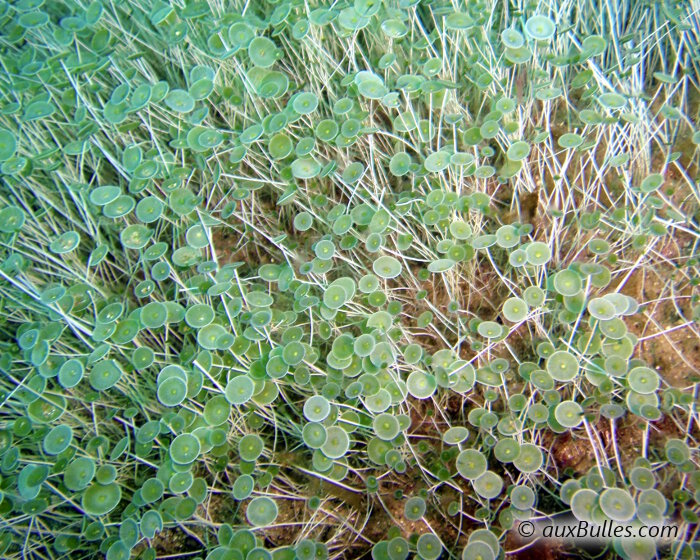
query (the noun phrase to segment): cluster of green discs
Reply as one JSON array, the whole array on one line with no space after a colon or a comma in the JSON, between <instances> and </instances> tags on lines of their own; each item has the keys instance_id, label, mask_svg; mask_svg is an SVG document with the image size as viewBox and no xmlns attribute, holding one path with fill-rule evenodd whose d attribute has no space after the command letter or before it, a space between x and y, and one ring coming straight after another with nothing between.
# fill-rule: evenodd
<instances>
[{"instance_id":1,"label":"cluster of green discs","mask_svg":"<svg viewBox=\"0 0 700 560\"><path fill-rule=\"evenodd\" d=\"M588 522L659 524L673 516L684 531L698 522L697 376L679 381L644 352L646 341L696 327L698 270L697 118L697 18L671 1L645 8L578 1L515 5L493 1L348 0L338 3L275 0L257 2L0 0L0 327L0 555L4 558L75 558L96 554L109 560L179 556L213 560L304 560L332 558L496 560L512 551L508 532L527 519L568 511ZM651 559L657 552L652 540L611 542L611 556ZM566 464L556 446L563 441L585 441L596 465ZM657 297L630 288L638 274L663 277L664 292ZM658 325L654 309L672 299L673 326ZM673 557L692 558L691 538L674 541ZM615 440L616 429L640 432L632 446Z\"/></svg>"}]
</instances>

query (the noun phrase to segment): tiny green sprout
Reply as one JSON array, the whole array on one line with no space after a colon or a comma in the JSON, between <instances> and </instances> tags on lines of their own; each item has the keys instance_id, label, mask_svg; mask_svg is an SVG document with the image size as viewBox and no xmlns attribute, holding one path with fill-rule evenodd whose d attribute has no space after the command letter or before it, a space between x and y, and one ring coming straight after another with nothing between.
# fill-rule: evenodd
<instances>
[{"instance_id":1,"label":"tiny green sprout","mask_svg":"<svg viewBox=\"0 0 700 560\"><path fill-rule=\"evenodd\" d=\"M516 141L511 144L507 151L507 156L509 160L516 161L521 161L528 157L531 150L531 146L527 142L523 141Z\"/></svg>"},{"instance_id":2,"label":"tiny green sprout","mask_svg":"<svg viewBox=\"0 0 700 560\"><path fill-rule=\"evenodd\" d=\"M304 404L304 415L310 422L319 422L325 419L330 413L331 408L330 404L326 398L320 395L309 397Z\"/></svg>"},{"instance_id":3,"label":"tiny green sprout","mask_svg":"<svg viewBox=\"0 0 700 560\"><path fill-rule=\"evenodd\" d=\"M513 28L504 29L501 33L501 39L505 47L513 49L517 49L523 46L525 41L523 36L520 32Z\"/></svg>"},{"instance_id":4,"label":"tiny green sprout","mask_svg":"<svg viewBox=\"0 0 700 560\"><path fill-rule=\"evenodd\" d=\"M621 95L617 93L613 92L607 92L598 96L598 101L604 108L611 109L621 109L625 106L627 102L625 98Z\"/></svg>"},{"instance_id":5,"label":"tiny green sprout","mask_svg":"<svg viewBox=\"0 0 700 560\"><path fill-rule=\"evenodd\" d=\"M56 238L50 243L49 247L50 251L56 254L61 255L69 253L75 250L80 243L80 237L78 233L74 231L67 231Z\"/></svg>"},{"instance_id":6,"label":"tiny green sprout","mask_svg":"<svg viewBox=\"0 0 700 560\"><path fill-rule=\"evenodd\" d=\"M635 367L627 373L627 378L630 388L638 393L645 394L651 394L658 390L660 386L660 379L658 374L653 370L647 367Z\"/></svg>"},{"instance_id":7,"label":"tiny green sprout","mask_svg":"<svg viewBox=\"0 0 700 560\"><path fill-rule=\"evenodd\" d=\"M315 128L315 134L318 139L326 142L330 142L338 135L339 131L339 126L335 120L329 119L324 119L317 124Z\"/></svg>"},{"instance_id":8,"label":"tiny green sprout","mask_svg":"<svg viewBox=\"0 0 700 560\"><path fill-rule=\"evenodd\" d=\"M419 557L423 560L437 560L443 552L443 546L439 538L435 535L431 533L423 533L418 539L416 546Z\"/></svg>"},{"instance_id":9,"label":"tiny green sprout","mask_svg":"<svg viewBox=\"0 0 700 560\"><path fill-rule=\"evenodd\" d=\"M278 51L274 42L268 38L262 37L253 38L248 45L248 55L255 66L262 68L268 68L273 65L277 58Z\"/></svg>"},{"instance_id":10,"label":"tiny green sprout","mask_svg":"<svg viewBox=\"0 0 700 560\"><path fill-rule=\"evenodd\" d=\"M17 141L15 136L9 129L2 128L0 131L0 162L5 162L15 155L17 147Z\"/></svg>"},{"instance_id":11,"label":"tiny green sprout","mask_svg":"<svg viewBox=\"0 0 700 560\"><path fill-rule=\"evenodd\" d=\"M394 175L399 177L407 174L410 170L411 158L406 152L398 152L393 155L390 161L389 168L390 172Z\"/></svg>"},{"instance_id":12,"label":"tiny green sprout","mask_svg":"<svg viewBox=\"0 0 700 560\"><path fill-rule=\"evenodd\" d=\"M570 381L574 379L578 373L580 365L578 360L572 353L565 351L556 351L547 358L546 367L547 371L553 379L562 382Z\"/></svg>"},{"instance_id":13,"label":"tiny green sprout","mask_svg":"<svg viewBox=\"0 0 700 560\"><path fill-rule=\"evenodd\" d=\"M598 502L598 493L591 489L585 488L574 490L571 495L570 502L572 513L578 520L587 521L591 521L593 511Z\"/></svg>"},{"instance_id":14,"label":"tiny green sprout","mask_svg":"<svg viewBox=\"0 0 700 560\"><path fill-rule=\"evenodd\" d=\"M514 466L523 473L534 473L542 467L544 460L542 452L536 445L530 443L526 443L521 445L519 456L513 462Z\"/></svg>"},{"instance_id":15,"label":"tiny green sprout","mask_svg":"<svg viewBox=\"0 0 700 560\"><path fill-rule=\"evenodd\" d=\"M402 266L400 262L393 257L385 255L380 257L374 261L372 266L375 274L381 278L388 279L395 278L401 274Z\"/></svg>"},{"instance_id":16,"label":"tiny green sprout","mask_svg":"<svg viewBox=\"0 0 700 560\"><path fill-rule=\"evenodd\" d=\"M599 503L600 507L606 515L614 521L621 522L626 522L631 520L634 516L636 512L636 506L632 497L627 491L617 488L607 488L601 494L599 498Z\"/></svg>"},{"instance_id":17,"label":"tiny green sprout","mask_svg":"<svg viewBox=\"0 0 700 560\"><path fill-rule=\"evenodd\" d=\"M414 364L418 363L422 359L423 351L420 345L413 343L408 345L404 349L404 359L407 364Z\"/></svg>"},{"instance_id":18,"label":"tiny green sprout","mask_svg":"<svg viewBox=\"0 0 700 560\"><path fill-rule=\"evenodd\" d=\"M437 383L435 377L431 374L423 371L415 370L409 376L406 382L408 391L414 398L421 399L426 399L433 395L437 388Z\"/></svg>"},{"instance_id":19,"label":"tiny green sprout","mask_svg":"<svg viewBox=\"0 0 700 560\"><path fill-rule=\"evenodd\" d=\"M438 273L447 272L455 266L456 262L451 259L439 259L428 264L427 268L430 272L434 273Z\"/></svg>"},{"instance_id":20,"label":"tiny green sprout","mask_svg":"<svg viewBox=\"0 0 700 560\"><path fill-rule=\"evenodd\" d=\"M504 225L499 228L496 233L496 241L499 246L505 248L511 248L517 245L519 241L519 238L516 230L513 226L509 225Z\"/></svg>"},{"instance_id":21,"label":"tiny green sprout","mask_svg":"<svg viewBox=\"0 0 700 560\"><path fill-rule=\"evenodd\" d=\"M333 242L328 240L322 240L317 243L314 248L314 251L317 257L322 260L330 260L333 256L335 252L335 246Z\"/></svg>"},{"instance_id":22,"label":"tiny green sprout","mask_svg":"<svg viewBox=\"0 0 700 560\"><path fill-rule=\"evenodd\" d=\"M588 35L582 42L582 48L584 53L588 56L598 56L604 53L607 46L607 41L602 36L598 35Z\"/></svg>"},{"instance_id":23,"label":"tiny green sprout","mask_svg":"<svg viewBox=\"0 0 700 560\"><path fill-rule=\"evenodd\" d=\"M416 497L409 498L404 505L404 516L410 521L417 521L421 519L426 511L426 503L424 499L418 496L414 496Z\"/></svg>"},{"instance_id":24,"label":"tiny green sprout","mask_svg":"<svg viewBox=\"0 0 700 560\"><path fill-rule=\"evenodd\" d=\"M549 18L543 15L533 15L525 22L525 31L532 39L543 41L549 40L554 36L556 29L554 22ZM510 47L514 49L518 47Z\"/></svg>"},{"instance_id":25,"label":"tiny green sprout","mask_svg":"<svg viewBox=\"0 0 700 560\"><path fill-rule=\"evenodd\" d=\"M58 372L58 381L61 386L68 389L77 386L82 379L84 374L84 367L83 362L75 358L71 358L62 364Z\"/></svg>"},{"instance_id":26,"label":"tiny green sprout","mask_svg":"<svg viewBox=\"0 0 700 560\"><path fill-rule=\"evenodd\" d=\"M121 488L117 483L106 484L92 483L85 491L82 497L81 504L86 513L97 516L105 515L115 508L121 500Z\"/></svg>"},{"instance_id":27,"label":"tiny green sprout","mask_svg":"<svg viewBox=\"0 0 700 560\"><path fill-rule=\"evenodd\" d=\"M313 540L309 539L302 539L294 548L294 557L299 560L314 560L316 557L316 545Z\"/></svg>"},{"instance_id":28,"label":"tiny green sprout","mask_svg":"<svg viewBox=\"0 0 700 560\"><path fill-rule=\"evenodd\" d=\"M436 173L442 171L447 168L450 162L450 154L445 151L441 151L430 154L425 160L424 165L427 171Z\"/></svg>"},{"instance_id":29,"label":"tiny green sprout","mask_svg":"<svg viewBox=\"0 0 700 560\"><path fill-rule=\"evenodd\" d=\"M347 452L350 446L350 441L346 431L337 426L332 426L326 429L327 435L326 442L322 445L321 450L325 456L331 459L338 459L344 456Z\"/></svg>"},{"instance_id":30,"label":"tiny green sprout","mask_svg":"<svg viewBox=\"0 0 700 560\"><path fill-rule=\"evenodd\" d=\"M577 426L582 422L583 416L583 409L579 404L573 401L563 401L557 405L554 412L557 422L566 428L573 428Z\"/></svg>"},{"instance_id":31,"label":"tiny green sprout","mask_svg":"<svg viewBox=\"0 0 700 560\"><path fill-rule=\"evenodd\" d=\"M644 193L649 193L657 191L664 183L664 179L663 175L657 173L649 175L641 182L640 186L640 190Z\"/></svg>"},{"instance_id":32,"label":"tiny green sprout","mask_svg":"<svg viewBox=\"0 0 700 560\"><path fill-rule=\"evenodd\" d=\"M469 480L475 480L485 473L487 468L487 463L485 455L476 449L467 449L459 453L456 462L456 468L460 475Z\"/></svg>"},{"instance_id":33,"label":"tiny green sprout","mask_svg":"<svg viewBox=\"0 0 700 560\"><path fill-rule=\"evenodd\" d=\"M170 444L170 456L174 463L184 465L192 463L198 456L201 450L201 445L199 441L194 435L185 433L177 436Z\"/></svg>"},{"instance_id":34,"label":"tiny green sprout","mask_svg":"<svg viewBox=\"0 0 700 560\"><path fill-rule=\"evenodd\" d=\"M528 305L524 300L516 297L513 297L506 300L503 306L503 314L506 319L511 322L519 322L524 320L528 313Z\"/></svg>"},{"instance_id":35,"label":"tiny green sprout","mask_svg":"<svg viewBox=\"0 0 700 560\"><path fill-rule=\"evenodd\" d=\"M253 491L255 486L254 478L248 474L241 474L234 482L232 488L232 492L234 499L241 501L249 498Z\"/></svg>"},{"instance_id":36,"label":"tiny green sprout","mask_svg":"<svg viewBox=\"0 0 700 560\"><path fill-rule=\"evenodd\" d=\"M232 379L226 384L226 388L224 392L227 401L231 404L240 406L248 402L253 395L255 389L255 385L250 377L246 375L238 375ZM215 407L222 409L222 413L225 413L227 418L230 410L228 406L221 404L217 401L214 405L210 405L213 399L206 404L211 407L211 417L219 415L215 411ZM213 425L217 425L217 422L209 422Z\"/></svg>"},{"instance_id":37,"label":"tiny green sprout","mask_svg":"<svg viewBox=\"0 0 700 560\"><path fill-rule=\"evenodd\" d=\"M571 149L579 147L583 144L583 138L579 134L573 133L564 133L558 140L558 144L561 148L566 149Z\"/></svg>"},{"instance_id":38,"label":"tiny green sprout","mask_svg":"<svg viewBox=\"0 0 700 560\"><path fill-rule=\"evenodd\" d=\"M479 477L472 481L475 490L482 498L489 499L494 499L500 494L503 488L503 480L498 474L492 471L486 471Z\"/></svg>"},{"instance_id":39,"label":"tiny green sprout","mask_svg":"<svg viewBox=\"0 0 700 560\"><path fill-rule=\"evenodd\" d=\"M299 179L310 179L317 176L321 170L321 165L315 160L311 158L300 158L293 161L291 167L293 176Z\"/></svg>"},{"instance_id":40,"label":"tiny green sprout","mask_svg":"<svg viewBox=\"0 0 700 560\"><path fill-rule=\"evenodd\" d=\"M51 429L44 438L43 443L44 451L49 455L59 455L68 448L71 444L73 436L73 431L69 425L61 424Z\"/></svg>"},{"instance_id":41,"label":"tiny green sprout","mask_svg":"<svg viewBox=\"0 0 700 560\"><path fill-rule=\"evenodd\" d=\"M239 456L245 461L252 462L256 460L263 452L264 448L264 442L260 437L254 434L248 434L239 440L238 445Z\"/></svg>"},{"instance_id":42,"label":"tiny green sprout","mask_svg":"<svg viewBox=\"0 0 700 560\"><path fill-rule=\"evenodd\" d=\"M453 426L446 431L443 435L443 442L449 445L457 445L464 442L468 438L469 434L468 430L461 426Z\"/></svg>"},{"instance_id":43,"label":"tiny green sprout","mask_svg":"<svg viewBox=\"0 0 700 560\"><path fill-rule=\"evenodd\" d=\"M262 496L254 498L250 501L246 509L246 519L255 527L263 527L271 525L276 519L278 515L278 508L274 500L266 496Z\"/></svg>"},{"instance_id":44,"label":"tiny green sprout","mask_svg":"<svg viewBox=\"0 0 700 560\"><path fill-rule=\"evenodd\" d=\"M580 275L575 271L571 269L566 269L556 273L554 277L554 287L559 294L570 297L577 295L582 290L583 284Z\"/></svg>"},{"instance_id":45,"label":"tiny green sprout","mask_svg":"<svg viewBox=\"0 0 700 560\"><path fill-rule=\"evenodd\" d=\"M632 469L629 474L630 483L638 490L647 490L653 488L656 482L656 478L654 474L650 469L640 466Z\"/></svg>"},{"instance_id":46,"label":"tiny green sprout","mask_svg":"<svg viewBox=\"0 0 700 560\"><path fill-rule=\"evenodd\" d=\"M528 511L534 506L536 499L535 492L528 486L521 485L523 486L517 486L512 489L510 494L511 504L517 509L523 511Z\"/></svg>"},{"instance_id":47,"label":"tiny green sprout","mask_svg":"<svg viewBox=\"0 0 700 560\"><path fill-rule=\"evenodd\" d=\"M139 526L140 532L147 538L154 538L156 534L162 531L163 527L163 520L161 514L155 510L148 510L142 515Z\"/></svg>"},{"instance_id":48,"label":"tiny green sprout","mask_svg":"<svg viewBox=\"0 0 700 560\"><path fill-rule=\"evenodd\" d=\"M295 96L292 106L297 113L302 114L309 114L316 110L318 106L318 97L314 94L310 92L304 92Z\"/></svg>"},{"instance_id":49,"label":"tiny green sprout","mask_svg":"<svg viewBox=\"0 0 700 560\"><path fill-rule=\"evenodd\" d=\"M598 255L605 255L609 253L610 249L610 244L606 241L602 239L591 239L588 245L589 249L593 254Z\"/></svg>"},{"instance_id":50,"label":"tiny green sprout","mask_svg":"<svg viewBox=\"0 0 700 560\"><path fill-rule=\"evenodd\" d=\"M302 437L305 444L312 449L320 449L325 443L327 439L327 432L325 427L320 423L312 422L305 425L302 431Z\"/></svg>"},{"instance_id":51,"label":"tiny green sprout","mask_svg":"<svg viewBox=\"0 0 700 560\"><path fill-rule=\"evenodd\" d=\"M672 438L665 443L665 454L670 463L676 465L680 465L689 460L690 456L690 451L688 445L680 439Z\"/></svg>"},{"instance_id":52,"label":"tiny green sprout","mask_svg":"<svg viewBox=\"0 0 700 560\"><path fill-rule=\"evenodd\" d=\"M157 393L158 399L164 406L173 407L182 403L187 395L187 384L185 380L177 377L170 377L159 383Z\"/></svg>"},{"instance_id":53,"label":"tiny green sprout","mask_svg":"<svg viewBox=\"0 0 700 560\"><path fill-rule=\"evenodd\" d=\"M174 89L167 94L164 100L165 105L173 111L179 113L189 113L195 108L195 101L189 93L180 89Z\"/></svg>"},{"instance_id":54,"label":"tiny green sprout","mask_svg":"<svg viewBox=\"0 0 700 560\"><path fill-rule=\"evenodd\" d=\"M373 428L375 433L380 439L388 441L394 439L398 434L400 430L398 420L390 414L383 413L376 416L373 421Z\"/></svg>"},{"instance_id":55,"label":"tiny green sprout","mask_svg":"<svg viewBox=\"0 0 700 560\"><path fill-rule=\"evenodd\" d=\"M477 328L479 334L484 337L488 339L492 339L499 338L503 333L503 327L499 323L492 321L482 321Z\"/></svg>"},{"instance_id":56,"label":"tiny green sprout","mask_svg":"<svg viewBox=\"0 0 700 560\"><path fill-rule=\"evenodd\" d=\"M462 560L495 560L496 557L490 545L485 542L478 541L474 541L468 543L463 550L462 557L461 555Z\"/></svg>"},{"instance_id":57,"label":"tiny green sprout","mask_svg":"<svg viewBox=\"0 0 700 560\"><path fill-rule=\"evenodd\" d=\"M119 382L123 374L122 370L116 361L112 360L104 360L95 365L90 372L89 379L90 384L96 391L104 391L111 388Z\"/></svg>"},{"instance_id":58,"label":"tiny green sprout","mask_svg":"<svg viewBox=\"0 0 700 560\"><path fill-rule=\"evenodd\" d=\"M514 439L508 438L504 438L499 440L494 447L494 455L497 459L499 461L503 463L509 463L517 459L520 453L520 444Z\"/></svg>"},{"instance_id":59,"label":"tiny green sprout","mask_svg":"<svg viewBox=\"0 0 700 560\"><path fill-rule=\"evenodd\" d=\"M617 314L615 307L610 301L601 297L602 298L592 298L588 303L587 309L591 316L598 320L605 321L613 319Z\"/></svg>"}]
</instances>

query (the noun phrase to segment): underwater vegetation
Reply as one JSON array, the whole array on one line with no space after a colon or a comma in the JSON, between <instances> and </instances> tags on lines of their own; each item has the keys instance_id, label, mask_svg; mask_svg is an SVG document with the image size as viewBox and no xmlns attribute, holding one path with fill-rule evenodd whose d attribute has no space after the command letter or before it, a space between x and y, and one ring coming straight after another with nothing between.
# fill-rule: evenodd
<instances>
[{"instance_id":1,"label":"underwater vegetation","mask_svg":"<svg viewBox=\"0 0 700 560\"><path fill-rule=\"evenodd\" d=\"M222 560L583 558L697 558L699 505L700 259L700 16L689 2L646 0L384 0L255 0L0 0L0 558L31 560L173 558ZM592 523L676 524L681 535L671 543L619 538L592 552L553 543L522 544L513 537L519 523L565 512Z\"/></svg>"}]
</instances>

